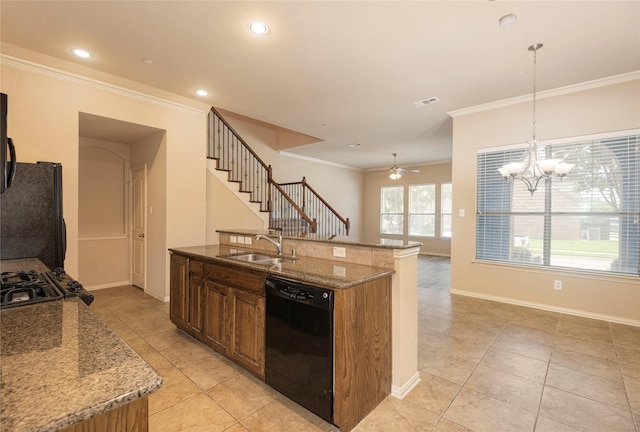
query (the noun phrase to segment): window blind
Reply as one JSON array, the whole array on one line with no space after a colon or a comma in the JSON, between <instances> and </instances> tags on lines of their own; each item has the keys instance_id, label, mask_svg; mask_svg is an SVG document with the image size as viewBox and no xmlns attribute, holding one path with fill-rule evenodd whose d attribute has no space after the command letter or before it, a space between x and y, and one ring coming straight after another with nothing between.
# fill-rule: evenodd
<instances>
[{"instance_id":1,"label":"window blind","mask_svg":"<svg viewBox=\"0 0 640 432\"><path fill-rule=\"evenodd\" d=\"M557 158L576 165L564 179L554 177L542 181L532 196L521 181L506 182L497 170L504 164L522 160L526 155L527 147L478 152L476 228L476 258L480 260L520 263L529 265L571 268L635 275L639 274L640 212L640 141L638 131L626 132L619 134L609 134L547 143L541 150L541 159Z\"/></svg>"}]
</instances>

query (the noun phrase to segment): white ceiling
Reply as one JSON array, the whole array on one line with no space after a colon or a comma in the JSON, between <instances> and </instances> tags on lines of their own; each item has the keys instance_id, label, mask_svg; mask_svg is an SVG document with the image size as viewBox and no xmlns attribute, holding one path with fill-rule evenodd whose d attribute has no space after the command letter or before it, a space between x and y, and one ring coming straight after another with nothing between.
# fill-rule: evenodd
<instances>
[{"instance_id":1,"label":"white ceiling","mask_svg":"<svg viewBox=\"0 0 640 432\"><path fill-rule=\"evenodd\" d=\"M399 166L451 160L452 121L447 112L471 106L529 94L532 87L532 54L526 48L537 41L545 45L538 55L538 92L640 70L640 1L300 1L43 1L0 1L2 42L56 57L202 101L193 91L202 87L211 93L203 100L214 106L323 139L321 143L286 150L292 153L364 169L391 165L393 153L397 153ZM252 19L267 22L271 31L265 36L251 35L246 27ZM497 20L509 12L518 15L517 26L501 30ZM74 58L70 50L79 46L94 53L90 60ZM418 108L412 102L436 96L441 102ZM346 146L358 142L358 149Z\"/></svg>"}]
</instances>

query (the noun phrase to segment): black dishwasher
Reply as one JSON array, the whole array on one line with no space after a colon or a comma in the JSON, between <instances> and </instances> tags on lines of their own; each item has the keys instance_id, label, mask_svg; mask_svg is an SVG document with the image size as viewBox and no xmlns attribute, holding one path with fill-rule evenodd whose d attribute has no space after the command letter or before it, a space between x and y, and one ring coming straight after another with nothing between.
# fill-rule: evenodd
<instances>
[{"instance_id":1,"label":"black dishwasher","mask_svg":"<svg viewBox=\"0 0 640 432\"><path fill-rule=\"evenodd\" d=\"M314 287L274 277L268 277L265 284L266 298L265 357L265 382L278 391L320 417L332 423L333 417L333 294L331 290Z\"/></svg>"}]
</instances>

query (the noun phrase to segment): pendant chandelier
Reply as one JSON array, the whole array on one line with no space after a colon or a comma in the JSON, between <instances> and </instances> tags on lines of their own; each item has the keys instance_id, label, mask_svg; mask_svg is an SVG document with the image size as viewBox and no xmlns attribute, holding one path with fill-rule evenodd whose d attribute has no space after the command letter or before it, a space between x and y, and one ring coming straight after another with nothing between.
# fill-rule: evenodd
<instances>
[{"instance_id":1,"label":"pendant chandelier","mask_svg":"<svg viewBox=\"0 0 640 432\"><path fill-rule=\"evenodd\" d=\"M528 51L533 51L533 62L534 66L533 75L533 129L532 140L528 141L529 147L528 154L522 162L512 162L504 165L498 170L505 180L512 182L519 180L525 183L527 189L532 195L537 189L539 182L543 179L549 178L553 175L562 178L574 167L574 164L565 163L560 159L539 159L538 150L538 145L540 141L536 139L536 52L544 46L539 43L529 46Z\"/></svg>"}]
</instances>

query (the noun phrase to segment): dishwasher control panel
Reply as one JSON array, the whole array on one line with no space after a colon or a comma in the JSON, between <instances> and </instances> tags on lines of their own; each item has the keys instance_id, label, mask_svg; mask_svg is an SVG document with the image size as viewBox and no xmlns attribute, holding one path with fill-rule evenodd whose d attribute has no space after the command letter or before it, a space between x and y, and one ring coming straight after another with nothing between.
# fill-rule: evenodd
<instances>
[{"instance_id":1,"label":"dishwasher control panel","mask_svg":"<svg viewBox=\"0 0 640 432\"><path fill-rule=\"evenodd\" d=\"M332 306L333 300L333 293L331 290L302 284L284 279L270 277L266 279L265 286L266 290L272 294L298 301L319 306Z\"/></svg>"}]
</instances>

